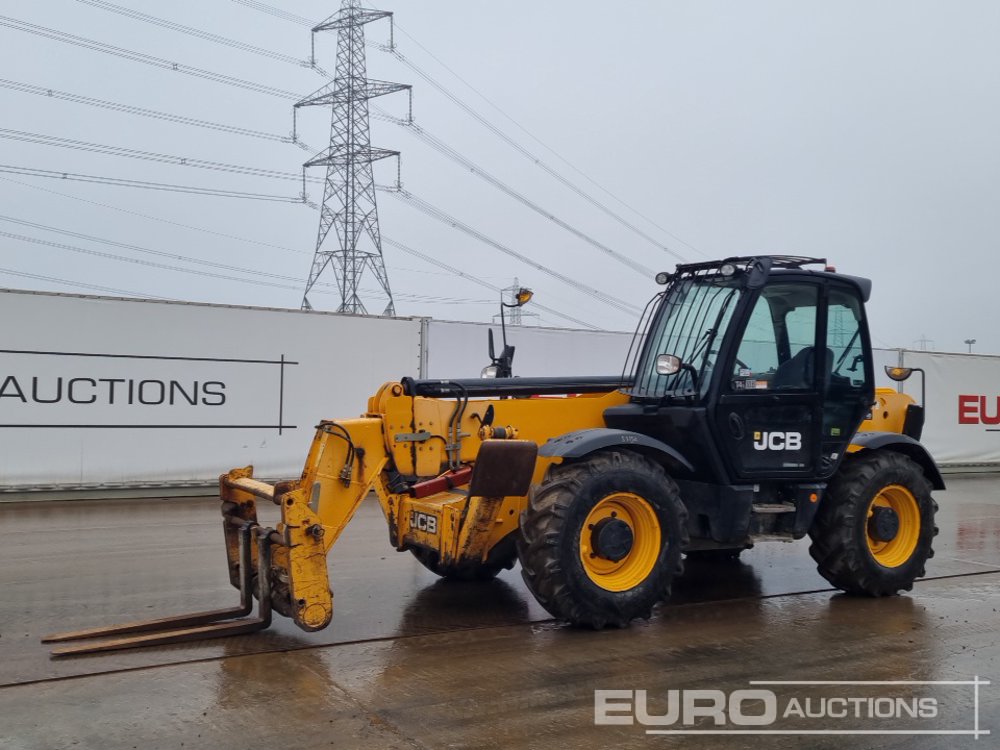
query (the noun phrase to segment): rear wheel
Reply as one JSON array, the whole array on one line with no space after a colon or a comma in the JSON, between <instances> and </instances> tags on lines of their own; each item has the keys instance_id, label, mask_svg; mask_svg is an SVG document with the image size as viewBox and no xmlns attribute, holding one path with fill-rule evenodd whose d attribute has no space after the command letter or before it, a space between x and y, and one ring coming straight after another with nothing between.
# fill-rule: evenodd
<instances>
[{"instance_id":1,"label":"rear wheel","mask_svg":"<svg viewBox=\"0 0 1000 750\"><path fill-rule=\"evenodd\" d=\"M938 530L933 521L937 506L931 496L932 487L917 464L905 455L890 451L880 451L847 460L833 480L821 504L809 533L812 539L810 553L818 565L819 572L832 584L849 593L876 596L894 595L902 590L911 591L915 579L924 576L926 560L933 556L932 541Z\"/></svg>"},{"instance_id":2,"label":"rear wheel","mask_svg":"<svg viewBox=\"0 0 1000 750\"><path fill-rule=\"evenodd\" d=\"M623 627L636 617L649 618L653 605L669 596L671 582L681 569L681 550L686 542L685 511L676 486L660 466L639 455L627 451L599 452L577 463L552 466L541 484L531 489L527 510L522 514L518 552L524 580L540 604L553 615L577 625L599 628L609 625Z\"/></svg>"}]
</instances>

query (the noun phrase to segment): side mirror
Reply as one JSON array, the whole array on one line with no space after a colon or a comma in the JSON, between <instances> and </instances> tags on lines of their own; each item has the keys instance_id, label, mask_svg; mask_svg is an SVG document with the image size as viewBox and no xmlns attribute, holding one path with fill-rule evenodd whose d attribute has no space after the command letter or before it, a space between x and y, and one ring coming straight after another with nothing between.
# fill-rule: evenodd
<instances>
[{"instance_id":1,"label":"side mirror","mask_svg":"<svg viewBox=\"0 0 1000 750\"><path fill-rule=\"evenodd\" d=\"M896 382L901 382L907 380L912 374L914 370L910 368L885 366L885 373L890 379Z\"/></svg>"},{"instance_id":2,"label":"side mirror","mask_svg":"<svg viewBox=\"0 0 1000 750\"><path fill-rule=\"evenodd\" d=\"M672 354L662 354L657 356L655 367L657 375L672 375L678 373L682 368L683 363L680 358Z\"/></svg>"},{"instance_id":3,"label":"side mirror","mask_svg":"<svg viewBox=\"0 0 1000 750\"><path fill-rule=\"evenodd\" d=\"M492 364L482 370L481 377L486 378L491 377L508 378L513 376L512 365L515 347L507 344L504 308L520 308L529 302L533 296L533 292L528 288L520 287L514 295L514 302L506 304L501 297L500 312L503 340L503 349L499 358L496 356L492 328L488 329L489 354Z\"/></svg>"},{"instance_id":4,"label":"side mirror","mask_svg":"<svg viewBox=\"0 0 1000 750\"><path fill-rule=\"evenodd\" d=\"M885 374L892 380L896 382L902 382L908 379L913 373L918 372L921 374L921 393L920 406L926 406L926 376L925 371L921 368L912 368L885 366Z\"/></svg>"}]
</instances>

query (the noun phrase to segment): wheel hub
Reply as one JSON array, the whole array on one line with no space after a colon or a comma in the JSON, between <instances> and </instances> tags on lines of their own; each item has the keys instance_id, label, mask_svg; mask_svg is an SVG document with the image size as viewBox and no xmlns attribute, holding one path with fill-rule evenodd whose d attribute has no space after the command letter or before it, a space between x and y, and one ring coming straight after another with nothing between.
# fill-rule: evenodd
<instances>
[{"instance_id":1,"label":"wheel hub","mask_svg":"<svg viewBox=\"0 0 1000 750\"><path fill-rule=\"evenodd\" d=\"M594 525L591 534L591 547L595 555L613 562L617 562L625 558L633 548L634 536L632 528L625 522L617 518L612 517L603 519Z\"/></svg>"},{"instance_id":2,"label":"wheel hub","mask_svg":"<svg viewBox=\"0 0 1000 750\"><path fill-rule=\"evenodd\" d=\"M635 588L652 574L664 549L664 537L656 510L645 497L629 492L613 492L598 500L587 514L579 531L579 556L583 570L592 583L606 591L622 592Z\"/></svg>"},{"instance_id":3,"label":"wheel hub","mask_svg":"<svg viewBox=\"0 0 1000 750\"><path fill-rule=\"evenodd\" d=\"M874 506L868 521L868 533L871 538L881 542L890 542L894 540L900 531L900 517L892 507Z\"/></svg>"}]
</instances>

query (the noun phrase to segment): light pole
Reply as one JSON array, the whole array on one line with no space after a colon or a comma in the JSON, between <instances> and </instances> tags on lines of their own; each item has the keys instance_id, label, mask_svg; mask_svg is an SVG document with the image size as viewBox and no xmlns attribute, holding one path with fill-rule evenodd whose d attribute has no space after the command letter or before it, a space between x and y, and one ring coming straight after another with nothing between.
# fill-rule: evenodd
<instances>
[{"instance_id":1,"label":"light pole","mask_svg":"<svg viewBox=\"0 0 1000 750\"><path fill-rule=\"evenodd\" d=\"M968 352L972 354L972 346L977 342L976 339L965 339L964 342L968 347Z\"/></svg>"}]
</instances>

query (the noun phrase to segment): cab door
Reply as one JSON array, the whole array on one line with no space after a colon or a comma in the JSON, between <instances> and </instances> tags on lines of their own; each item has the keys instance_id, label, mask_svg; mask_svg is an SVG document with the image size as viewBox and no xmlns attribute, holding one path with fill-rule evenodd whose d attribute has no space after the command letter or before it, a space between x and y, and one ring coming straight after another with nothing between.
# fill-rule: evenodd
<instances>
[{"instance_id":1,"label":"cab door","mask_svg":"<svg viewBox=\"0 0 1000 750\"><path fill-rule=\"evenodd\" d=\"M871 348L863 301L857 288L845 284L831 283L827 288L826 323L826 347L831 359L830 369L821 383L823 402L820 461L817 474L819 478L827 478L835 472L854 434L870 410L874 399L874 384Z\"/></svg>"},{"instance_id":2,"label":"cab door","mask_svg":"<svg viewBox=\"0 0 1000 750\"><path fill-rule=\"evenodd\" d=\"M723 455L734 481L779 478L811 477L816 474L823 446L823 383L833 363L823 343L823 308L824 286L817 280L791 279L767 284L753 301L743 329L734 345L729 347L732 360L721 382L714 420Z\"/></svg>"}]
</instances>

